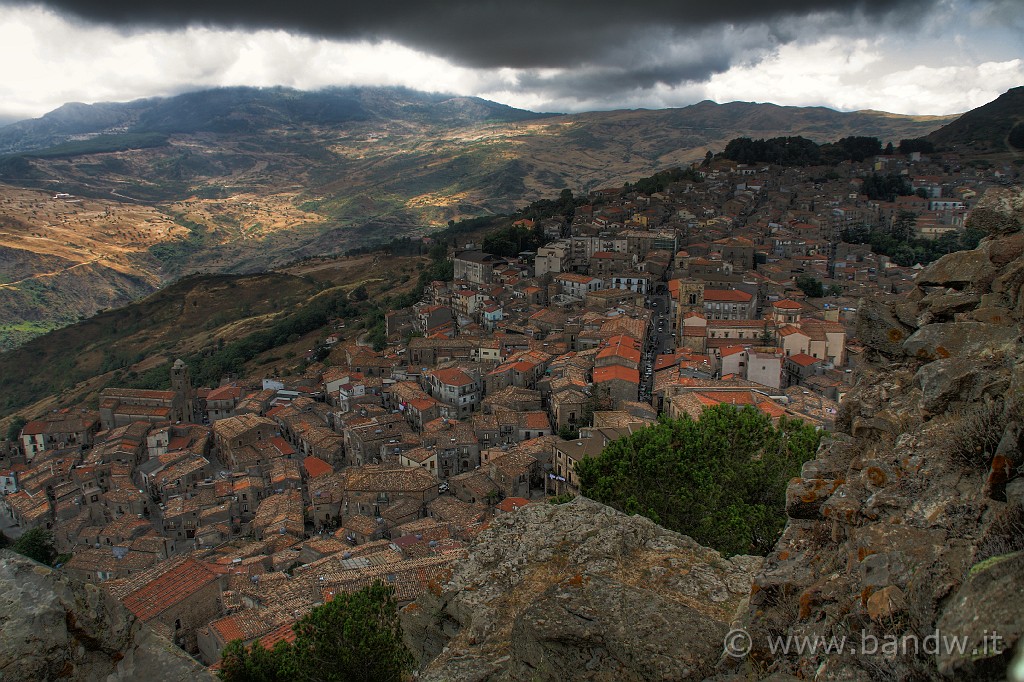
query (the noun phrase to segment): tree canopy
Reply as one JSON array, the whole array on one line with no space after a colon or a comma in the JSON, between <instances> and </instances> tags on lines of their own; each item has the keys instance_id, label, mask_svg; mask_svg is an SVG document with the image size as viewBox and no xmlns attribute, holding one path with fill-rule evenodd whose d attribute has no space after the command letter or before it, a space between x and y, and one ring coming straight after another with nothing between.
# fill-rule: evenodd
<instances>
[{"instance_id":1,"label":"tree canopy","mask_svg":"<svg viewBox=\"0 0 1024 682\"><path fill-rule=\"evenodd\" d=\"M17 440L20 436L21 431L28 422L26 418L20 415L15 415L10 421L6 435L7 440L13 441Z\"/></svg>"},{"instance_id":2,"label":"tree canopy","mask_svg":"<svg viewBox=\"0 0 1024 682\"><path fill-rule=\"evenodd\" d=\"M915 138L913 139L904 139L900 141L898 149L900 154L909 154L914 152L927 153L931 153L935 151L935 147L933 143L923 138Z\"/></svg>"},{"instance_id":3,"label":"tree canopy","mask_svg":"<svg viewBox=\"0 0 1024 682\"><path fill-rule=\"evenodd\" d=\"M879 175L881 174L873 173L864 179L862 190L871 200L895 201L896 196L908 196L913 193L909 179L905 176L897 174Z\"/></svg>"},{"instance_id":4,"label":"tree canopy","mask_svg":"<svg viewBox=\"0 0 1024 682\"><path fill-rule=\"evenodd\" d=\"M821 281L811 275L804 274L796 277L795 282L798 288L807 296L813 298L819 298L825 296L825 289Z\"/></svg>"},{"instance_id":5,"label":"tree canopy","mask_svg":"<svg viewBox=\"0 0 1024 682\"><path fill-rule=\"evenodd\" d=\"M299 620L293 627L295 638L293 642L280 641L270 650L256 642L249 648L240 640L233 641L223 650L220 678L229 682L290 682L294 680L326 682L398 682L414 668L414 659L403 643L393 587L378 582L355 593L340 593Z\"/></svg>"},{"instance_id":6,"label":"tree canopy","mask_svg":"<svg viewBox=\"0 0 1024 682\"><path fill-rule=\"evenodd\" d=\"M11 549L16 552L45 565L52 565L57 556L52 532L42 528L35 528L25 532L11 545Z\"/></svg>"},{"instance_id":7,"label":"tree canopy","mask_svg":"<svg viewBox=\"0 0 1024 682\"><path fill-rule=\"evenodd\" d=\"M821 146L824 161L837 163L848 160L857 162L861 162L882 152L882 143L877 137L857 136L849 136L841 139L834 143Z\"/></svg>"},{"instance_id":8,"label":"tree canopy","mask_svg":"<svg viewBox=\"0 0 1024 682\"><path fill-rule=\"evenodd\" d=\"M764 139L738 138L729 141L723 153L723 157L742 163L768 163L785 166L804 166L818 164L821 160L821 152L819 146L811 140L799 136Z\"/></svg>"},{"instance_id":9,"label":"tree canopy","mask_svg":"<svg viewBox=\"0 0 1024 682\"><path fill-rule=\"evenodd\" d=\"M727 554L751 553L768 554L786 524L785 492L788 481L799 474L802 463L814 457L822 434L800 420L781 419L776 427L768 416L751 407L739 409L728 404L705 409L700 419L666 419L609 444L598 457L582 459L576 466L583 494L628 513L639 513L670 529L686 534L699 542Z\"/></svg>"},{"instance_id":10,"label":"tree canopy","mask_svg":"<svg viewBox=\"0 0 1024 682\"><path fill-rule=\"evenodd\" d=\"M688 180L692 182L703 182L703 178L700 173L689 167L685 169L677 167L658 172L651 176L639 179L634 183L627 183L623 186L625 191L636 191L646 195L664 191L670 184L684 180ZM706 155L705 160L709 160Z\"/></svg>"},{"instance_id":11,"label":"tree canopy","mask_svg":"<svg viewBox=\"0 0 1024 682\"><path fill-rule=\"evenodd\" d=\"M873 230L865 226L854 226L841 232L841 240L848 243L859 243L870 244L873 252L890 256L897 264L908 266L917 263L927 264L951 252L975 249L984 233L979 230L968 228L960 232L954 230L944 233L934 240L912 237L913 229L901 225L894 231Z\"/></svg>"}]
</instances>

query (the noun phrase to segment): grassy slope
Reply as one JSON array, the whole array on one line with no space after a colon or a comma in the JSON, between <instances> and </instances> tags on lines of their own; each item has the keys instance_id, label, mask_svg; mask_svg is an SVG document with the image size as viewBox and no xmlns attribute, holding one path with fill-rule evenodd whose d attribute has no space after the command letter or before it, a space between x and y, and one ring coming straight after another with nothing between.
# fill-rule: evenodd
<instances>
[{"instance_id":1,"label":"grassy slope","mask_svg":"<svg viewBox=\"0 0 1024 682\"><path fill-rule=\"evenodd\" d=\"M0 414L6 415L51 394L69 390L82 381L101 375L115 375L118 370L129 371L134 364L187 351L203 343L215 343L217 328L245 319L264 320L315 294L322 285L309 279L273 273L253 276L198 276L188 278L126 307L104 312L86 320L41 336L15 350L0 354L0 376L4 377L5 390L0 398Z\"/></svg>"}]
</instances>

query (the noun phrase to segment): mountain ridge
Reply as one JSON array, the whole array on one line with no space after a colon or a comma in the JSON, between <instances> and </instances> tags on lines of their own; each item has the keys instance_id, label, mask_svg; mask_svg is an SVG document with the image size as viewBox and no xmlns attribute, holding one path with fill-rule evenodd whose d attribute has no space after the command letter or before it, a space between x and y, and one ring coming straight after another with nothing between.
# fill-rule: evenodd
<instances>
[{"instance_id":1,"label":"mountain ridge","mask_svg":"<svg viewBox=\"0 0 1024 682\"><path fill-rule=\"evenodd\" d=\"M288 122L289 117L319 123L332 123L393 118L400 112L413 119L429 118L432 112L439 121L472 122L487 120L510 121L557 116L522 110L479 98L420 92L405 88L355 87L303 91L280 87L266 88L239 86L192 91L173 96L143 98L127 102L67 103L39 118L23 120L0 128L0 153L21 153L45 148L79 135L118 132L165 132L170 133L239 132L229 124L230 118L241 119L245 113L258 119L262 112L264 125Z\"/></svg>"}]
</instances>

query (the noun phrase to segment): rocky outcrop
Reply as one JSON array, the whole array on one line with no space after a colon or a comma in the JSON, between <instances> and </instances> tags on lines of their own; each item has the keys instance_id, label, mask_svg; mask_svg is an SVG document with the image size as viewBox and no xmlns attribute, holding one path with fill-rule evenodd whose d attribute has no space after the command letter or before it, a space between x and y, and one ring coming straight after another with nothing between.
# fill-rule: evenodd
<instances>
[{"instance_id":1,"label":"rocky outcrop","mask_svg":"<svg viewBox=\"0 0 1024 682\"><path fill-rule=\"evenodd\" d=\"M867 351L870 366L840 407L836 430L788 489L786 531L754 580L749 601L741 610L736 623L750 633L753 649L743 661L723 657L717 679L887 680L892 679L1005 680L1012 656L1024 652L1024 482L1021 477L1024 422L1024 354L1020 336L1024 304L1024 234L1021 230L1023 192L1017 190L986 198L982 217L992 230L976 250L947 255L918 274L916 290L895 303L862 301L858 334ZM797 642L824 642L845 636L842 652L796 651ZM788 638L794 648L785 654L770 646ZM939 651L925 638L938 633Z\"/></svg>"},{"instance_id":2,"label":"rocky outcrop","mask_svg":"<svg viewBox=\"0 0 1024 682\"><path fill-rule=\"evenodd\" d=\"M407 642L424 664L420 680L701 680L714 671L733 612L749 592L750 579L761 563L761 557L735 557L728 559L685 536L667 530L642 517L626 515L583 497L561 505L535 504L496 519L473 545L466 561L460 563L448 583L440 584L401 612Z\"/></svg>"},{"instance_id":3,"label":"rocky outcrop","mask_svg":"<svg viewBox=\"0 0 1024 682\"><path fill-rule=\"evenodd\" d=\"M0 554L0 680L84 680L109 682L145 679L175 681L214 680L213 676L201 665L141 622L115 599L96 586L77 582L60 573L10 551L2 550Z\"/></svg>"}]
</instances>

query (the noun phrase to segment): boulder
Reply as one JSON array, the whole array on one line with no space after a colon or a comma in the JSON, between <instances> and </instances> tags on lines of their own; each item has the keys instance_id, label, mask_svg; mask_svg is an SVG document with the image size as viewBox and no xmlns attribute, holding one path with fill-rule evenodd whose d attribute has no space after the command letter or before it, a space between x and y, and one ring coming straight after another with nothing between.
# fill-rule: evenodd
<instances>
[{"instance_id":1,"label":"boulder","mask_svg":"<svg viewBox=\"0 0 1024 682\"><path fill-rule=\"evenodd\" d=\"M1005 267L992 283L992 291L1002 296L1006 301L1009 308L1013 311L1017 320L1022 320L1021 312L1024 307L1024 262L1024 256L1016 259Z\"/></svg>"},{"instance_id":2,"label":"boulder","mask_svg":"<svg viewBox=\"0 0 1024 682\"><path fill-rule=\"evenodd\" d=\"M856 337L868 347L888 357L902 357L904 353L902 345L913 332L915 328L899 320L885 303L872 299L865 298L859 301L856 329Z\"/></svg>"},{"instance_id":3,"label":"boulder","mask_svg":"<svg viewBox=\"0 0 1024 682\"><path fill-rule=\"evenodd\" d=\"M994 187L987 189L970 214L966 224L968 228L982 230L993 236L1009 235L1020 231L1024 221L1024 189L1018 186L1011 188Z\"/></svg>"},{"instance_id":4,"label":"boulder","mask_svg":"<svg viewBox=\"0 0 1024 682\"><path fill-rule=\"evenodd\" d=\"M951 290L947 292L929 294L919 303L920 307L926 309L932 322L939 321L951 321L954 314L973 310L980 302L980 296L976 293Z\"/></svg>"},{"instance_id":5,"label":"boulder","mask_svg":"<svg viewBox=\"0 0 1024 682\"><path fill-rule=\"evenodd\" d=\"M707 619L698 609L649 590L606 577L585 578L564 580L550 587L516 619L512 632L512 661L521 666L522 679L559 681L587 677L632 681L704 679L711 673L722 651L724 637L730 628L725 622Z\"/></svg>"},{"instance_id":6,"label":"boulder","mask_svg":"<svg viewBox=\"0 0 1024 682\"><path fill-rule=\"evenodd\" d=\"M786 490L786 511L789 518L802 519L819 519L823 518L821 511L822 506L840 484L838 480L796 478L791 481Z\"/></svg>"},{"instance_id":7,"label":"boulder","mask_svg":"<svg viewBox=\"0 0 1024 682\"><path fill-rule=\"evenodd\" d=\"M920 326L919 320L922 315L922 310L917 302L901 302L892 306L892 313L898 321L909 328L913 329Z\"/></svg>"},{"instance_id":8,"label":"boulder","mask_svg":"<svg viewBox=\"0 0 1024 682\"><path fill-rule=\"evenodd\" d=\"M987 680L1004 679L1009 662L1015 648L1019 649L1024 623L1021 617L1024 596L1024 551L983 560L971 568L966 580L945 608L936 628L944 637L966 637L965 651L941 651L937 657L938 671L948 677L958 679Z\"/></svg>"},{"instance_id":9,"label":"boulder","mask_svg":"<svg viewBox=\"0 0 1024 682\"><path fill-rule=\"evenodd\" d=\"M722 639L738 606L749 596L752 577L764 560L760 557L724 557L689 538L660 527L644 517L625 515L581 496L561 505L533 504L493 520L443 587L425 594L401 611L405 640L424 665L419 680L533 680L592 679L596 680L703 679L711 674L722 652Z\"/></svg>"},{"instance_id":10,"label":"boulder","mask_svg":"<svg viewBox=\"0 0 1024 682\"><path fill-rule=\"evenodd\" d=\"M0 680L51 680L56 679L99 680L109 682L146 679L184 682L215 679L203 666L140 621L116 599L94 585L81 583L13 552L0 549Z\"/></svg>"},{"instance_id":11,"label":"boulder","mask_svg":"<svg viewBox=\"0 0 1024 682\"><path fill-rule=\"evenodd\" d=\"M985 250L993 264L1000 267L1024 255L1024 232L1017 232L994 239L987 239L978 246Z\"/></svg>"},{"instance_id":12,"label":"boulder","mask_svg":"<svg viewBox=\"0 0 1024 682\"><path fill-rule=\"evenodd\" d=\"M979 363L977 359L966 357L951 357L932 361L922 366L915 375L914 382L922 391L921 407L923 411L932 414L944 413L953 402L971 402L979 400L984 396L997 396L1005 392L1009 386L1009 377L1007 373L985 363Z\"/></svg>"},{"instance_id":13,"label":"boulder","mask_svg":"<svg viewBox=\"0 0 1024 682\"><path fill-rule=\"evenodd\" d=\"M1020 330L1015 326L1001 326L976 322L960 322L929 324L917 330L901 345L906 354L920 359L931 360L953 357L977 358L981 356L1003 350L1017 342L1020 336Z\"/></svg>"},{"instance_id":14,"label":"boulder","mask_svg":"<svg viewBox=\"0 0 1024 682\"><path fill-rule=\"evenodd\" d=\"M907 606L905 596L900 588L890 585L870 595L867 602L867 611L869 616L873 621L880 622L888 621L905 611Z\"/></svg>"},{"instance_id":15,"label":"boulder","mask_svg":"<svg viewBox=\"0 0 1024 682\"><path fill-rule=\"evenodd\" d=\"M969 285L973 288L984 288L995 276L997 271L985 249L979 248L969 251L963 251L947 254L929 265L917 274L914 282L919 286L938 286L963 289Z\"/></svg>"},{"instance_id":16,"label":"boulder","mask_svg":"<svg viewBox=\"0 0 1024 682\"><path fill-rule=\"evenodd\" d=\"M964 321L972 321L1003 326L1013 324L1015 312L1006 307L1002 306L983 306L967 312L964 316Z\"/></svg>"}]
</instances>

